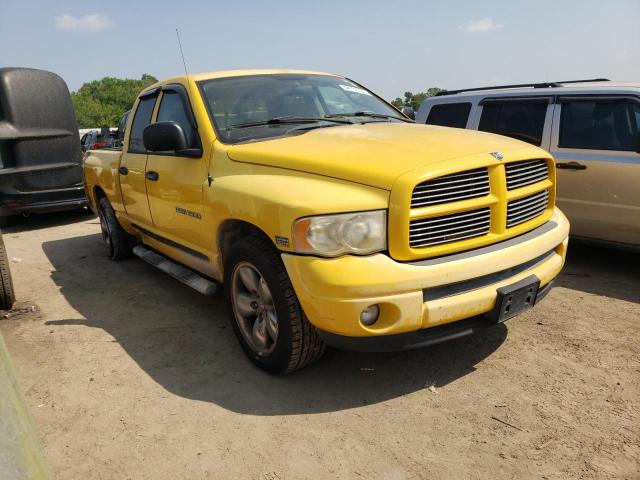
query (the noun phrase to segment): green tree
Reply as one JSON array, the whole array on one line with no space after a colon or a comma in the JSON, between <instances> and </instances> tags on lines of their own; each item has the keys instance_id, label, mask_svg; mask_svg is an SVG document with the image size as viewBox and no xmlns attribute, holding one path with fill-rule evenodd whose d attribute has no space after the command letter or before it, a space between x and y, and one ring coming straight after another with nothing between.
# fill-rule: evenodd
<instances>
[{"instance_id":1,"label":"green tree","mask_svg":"<svg viewBox=\"0 0 640 480\"><path fill-rule=\"evenodd\" d=\"M404 93L404 99L399 97L391 102L395 107L400 109L405 106L411 107L416 111L417 111L422 102L427 98L434 96L439 93L447 90L437 87L431 87L425 92L419 92L416 94L411 93L413 92L408 91Z\"/></svg>"},{"instance_id":2,"label":"green tree","mask_svg":"<svg viewBox=\"0 0 640 480\"><path fill-rule=\"evenodd\" d=\"M83 84L77 92L72 92L71 96L77 121L79 128L86 128L99 127L103 125L116 126L120 117L125 111L130 109L141 90L158 81L153 75L143 74L140 80L109 77Z\"/></svg>"}]
</instances>

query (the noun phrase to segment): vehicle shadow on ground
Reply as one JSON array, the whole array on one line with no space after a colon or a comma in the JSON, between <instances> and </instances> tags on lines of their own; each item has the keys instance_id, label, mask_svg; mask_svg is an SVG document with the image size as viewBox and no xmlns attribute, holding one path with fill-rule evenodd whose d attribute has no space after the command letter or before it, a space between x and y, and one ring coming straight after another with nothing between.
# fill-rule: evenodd
<instances>
[{"instance_id":1,"label":"vehicle shadow on ground","mask_svg":"<svg viewBox=\"0 0 640 480\"><path fill-rule=\"evenodd\" d=\"M62 329L78 325L102 329L109 333L150 377L172 393L188 398L215 403L231 411L256 415L278 415L336 411L380 402L433 386L442 387L474 371L476 365L499 348L506 338L507 328L501 324L473 336L428 348L393 354L365 354L329 349L324 357L314 365L286 377L272 376L256 368L246 359L231 329L222 295L206 298L138 259L113 262L104 257L100 236L96 234L44 243L42 248L54 267L53 279L68 302L84 319L49 320L46 325Z\"/></svg>"},{"instance_id":2,"label":"vehicle shadow on ground","mask_svg":"<svg viewBox=\"0 0 640 480\"><path fill-rule=\"evenodd\" d=\"M95 216L88 208L86 209L78 209L66 211L37 214L30 215L26 217L22 216L11 216L7 227L2 227L2 233L7 234L16 233L69 224L88 220Z\"/></svg>"},{"instance_id":3,"label":"vehicle shadow on ground","mask_svg":"<svg viewBox=\"0 0 640 480\"><path fill-rule=\"evenodd\" d=\"M567 261L562 273L557 280L557 286L636 303L640 303L640 253L605 247L596 246L572 239L568 251Z\"/></svg>"}]
</instances>

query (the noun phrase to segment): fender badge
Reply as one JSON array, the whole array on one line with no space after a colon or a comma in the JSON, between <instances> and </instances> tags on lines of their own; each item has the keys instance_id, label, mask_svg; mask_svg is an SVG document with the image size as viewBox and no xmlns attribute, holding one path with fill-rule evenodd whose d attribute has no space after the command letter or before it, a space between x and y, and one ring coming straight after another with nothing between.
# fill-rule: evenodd
<instances>
[{"instance_id":1,"label":"fender badge","mask_svg":"<svg viewBox=\"0 0 640 480\"><path fill-rule=\"evenodd\" d=\"M500 161L501 160L503 160L504 156L501 152L497 151L492 151L494 152L490 152L490 155L494 157L496 159Z\"/></svg>"}]
</instances>

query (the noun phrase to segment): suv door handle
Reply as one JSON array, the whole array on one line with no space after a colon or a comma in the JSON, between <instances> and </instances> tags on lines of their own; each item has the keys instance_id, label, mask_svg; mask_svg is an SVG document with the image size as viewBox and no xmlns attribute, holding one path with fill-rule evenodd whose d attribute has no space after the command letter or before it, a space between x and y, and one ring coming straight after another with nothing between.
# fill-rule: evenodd
<instances>
[{"instance_id":1,"label":"suv door handle","mask_svg":"<svg viewBox=\"0 0 640 480\"><path fill-rule=\"evenodd\" d=\"M128 175L128 168L124 166L120 166L118 170L120 175Z\"/></svg>"},{"instance_id":2,"label":"suv door handle","mask_svg":"<svg viewBox=\"0 0 640 480\"><path fill-rule=\"evenodd\" d=\"M572 162L564 163L556 163L556 167L559 169L579 170L583 170L587 169L587 166L574 161L570 161Z\"/></svg>"},{"instance_id":3,"label":"suv door handle","mask_svg":"<svg viewBox=\"0 0 640 480\"><path fill-rule=\"evenodd\" d=\"M156 181L159 179L159 175L157 172L153 171L147 171L145 175L146 179L150 180L151 181Z\"/></svg>"}]
</instances>

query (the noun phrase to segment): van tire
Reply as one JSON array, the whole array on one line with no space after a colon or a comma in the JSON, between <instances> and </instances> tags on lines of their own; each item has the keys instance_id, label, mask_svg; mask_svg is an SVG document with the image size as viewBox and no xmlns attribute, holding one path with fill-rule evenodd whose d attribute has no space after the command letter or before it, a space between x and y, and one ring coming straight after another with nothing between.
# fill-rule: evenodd
<instances>
[{"instance_id":1,"label":"van tire","mask_svg":"<svg viewBox=\"0 0 640 480\"><path fill-rule=\"evenodd\" d=\"M307 319L301 307L283 263L278 252L270 242L256 237L249 237L239 241L232 246L225 259L224 277L225 295L230 312L230 317L233 329L245 353L255 365L271 373L278 374L287 374L311 364L322 356L325 350L325 345L314 327ZM247 330L240 325L245 321L235 305L234 294L237 290L233 282L238 282L236 269L247 266L253 267L266 283L277 318L277 339L272 345L273 351L266 353L257 351L245 337Z\"/></svg>"},{"instance_id":2,"label":"van tire","mask_svg":"<svg viewBox=\"0 0 640 480\"><path fill-rule=\"evenodd\" d=\"M99 202L99 215L103 242L106 250L107 256L114 261L120 260L130 256L132 249L133 237L125 231L119 223L112 207L106 197L102 197Z\"/></svg>"},{"instance_id":3,"label":"van tire","mask_svg":"<svg viewBox=\"0 0 640 480\"><path fill-rule=\"evenodd\" d=\"M4 243L0 233L0 277L1 282L0 289L0 310L10 310L13 306L15 299L13 284L7 255Z\"/></svg>"}]
</instances>

